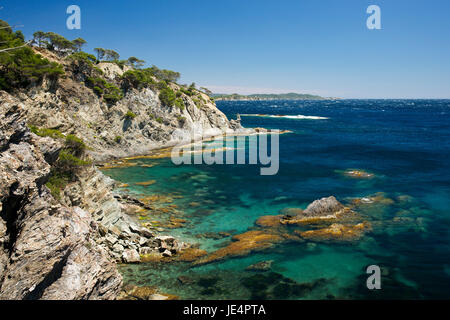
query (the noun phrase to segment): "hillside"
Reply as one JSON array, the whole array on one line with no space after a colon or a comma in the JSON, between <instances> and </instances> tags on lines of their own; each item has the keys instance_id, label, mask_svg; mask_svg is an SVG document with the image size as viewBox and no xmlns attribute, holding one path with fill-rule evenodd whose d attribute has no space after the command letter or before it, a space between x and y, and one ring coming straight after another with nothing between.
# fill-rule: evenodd
<instances>
[{"instance_id":1,"label":"hillside","mask_svg":"<svg viewBox=\"0 0 450 320\"><path fill-rule=\"evenodd\" d=\"M96 167L97 162L115 158L146 154L153 149L224 133L247 132L238 121L229 121L223 113L217 109L213 100L193 86L184 86L176 83L179 73L154 67L142 69L134 59L118 60L118 54L111 50L107 51L111 58L101 60L90 54L81 51L82 38L71 41L53 33L36 33L31 46L27 44L21 32L13 32L6 22L0 21L0 195L0 299L116 299L121 291L123 281L114 263L139 263L143 254L159 257L178 254L191 246L168 236L159 236L157 228L150 225L142 226L131 213L149 207L137 199L115 193L116 182L102 174Z\"/></svg>"},{"instance_id":2,"label":"hillside","mask_svg":"<svg viewBox=\"0 0 450 320\"><path fill-rule=\"evenodd\" d=\"M229 101L235 100L248 101L271 100L323 100L327 99L320 96L308 94L288 93L284 94L263 94L241 95L237 94L225 95L220 94L214 95L215 100L220 101L220 100Z\"/></svg>"}]
</instances>

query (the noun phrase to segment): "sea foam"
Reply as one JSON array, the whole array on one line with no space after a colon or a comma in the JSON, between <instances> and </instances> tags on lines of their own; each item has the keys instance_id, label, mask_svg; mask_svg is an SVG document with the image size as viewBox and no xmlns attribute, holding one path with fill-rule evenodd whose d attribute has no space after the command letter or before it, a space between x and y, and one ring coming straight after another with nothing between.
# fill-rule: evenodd
<instances>
[{"instance_id":1,"label":"sea foam","mask_svg":"<svg viewBox=\"0 0 450 320\"><path fill-rule=\"evenodd\" d=\"M254 117L260 117L279 118L296 119L300 119L319 120L326 120L330 118L325 117L315 116L295 115L279 115L259 114L241 114L241 116Z\"/></svg>"}]
</instances>

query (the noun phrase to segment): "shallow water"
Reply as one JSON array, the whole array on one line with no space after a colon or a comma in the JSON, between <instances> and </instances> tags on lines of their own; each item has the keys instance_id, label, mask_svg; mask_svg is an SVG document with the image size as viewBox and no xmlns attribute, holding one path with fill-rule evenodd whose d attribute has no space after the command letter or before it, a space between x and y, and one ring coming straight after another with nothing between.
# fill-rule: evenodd
<instances>
[{"instance_id":1,"label":"shallow water","mask_svg":"<svg viewBox=\"0 0 450 320\"><path fill-rule=\"evenodd\" d=\"M345 204L350 203L351 198L366 197L382 191L383 197L394 200L386 204L375 204L357 207L357 211L363 219L373 223L373 230L358 241L346 244L303 242L282 243L266 250L197 267L182 262L130 265L121 268L126 282L139 285L156 285L164 292L192 299L280 299L449 298L450 272L450 173L448 167L450 152L450 101L406 100L344 100L340 101L289 101L219 102L218 107L230 117L235 119L236 113L307 116L303 117L242 117L243 126L273 128L293 131L280 137L280 169L276 176L259 176L259 165L186 165L176 166L168 159L138 159L138 166L105 170L112 178L131 186L118 192L131 192L139 197L155 194L175 196L170 203L160 203L161 207L177 204L177 217L188 220L184 227L165 231L189 242L197 243L209 253L230 243L230 236L220 239L198 238L207 232L226 232L232 235L242 233L253 227L258 216L278 214L282 208L304 208L314 200L332 195ZM366 288L366 267L374 263L382 268L382 290L371 291ZM244 270L248 265L265 260L274 260L271 272L257 273ZM351 168L359 169L375 174L371 179L354 179L341 174ZM163 213L154 213L140 218L143 222L157 220L164 229L167 216ZM190 277L194 283L182 285L177 279L181 274ZM133 183L156 179L155 185L139 186ZM142 166L155 163L153 167Z\"/></svg>"}]
</instances>

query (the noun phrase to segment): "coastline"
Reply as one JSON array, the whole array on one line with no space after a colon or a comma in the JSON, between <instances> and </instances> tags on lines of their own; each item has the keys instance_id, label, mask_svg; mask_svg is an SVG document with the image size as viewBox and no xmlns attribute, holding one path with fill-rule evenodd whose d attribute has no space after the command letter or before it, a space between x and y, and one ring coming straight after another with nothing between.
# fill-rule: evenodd
<instances>
[{"instance_id":1,"label":"coastline","mask_svg":"<svg viewBox=\"0 0 450 320\"><path fill-rule=\"evenodd\" d=\"M120 157L111 157L107 159L102 159L94 163L101 169L106 166L109 166L111 162L117 162L134 160L139 159L151 158L153 159L161 157L170 157L169 154L175 146L183 148L196 143L213 141L220 138L245 136L266 135L277 134L279 135L293 133L289 130L268 129L262 128L243 128L233 132L227 132L223 134L206 136L202 138L194 139L190 141L175 141L159 145L148 149L148 151L144 153L133 153ZM162 151L166 156L157 156Z\"/></svg>"}]
</instances>

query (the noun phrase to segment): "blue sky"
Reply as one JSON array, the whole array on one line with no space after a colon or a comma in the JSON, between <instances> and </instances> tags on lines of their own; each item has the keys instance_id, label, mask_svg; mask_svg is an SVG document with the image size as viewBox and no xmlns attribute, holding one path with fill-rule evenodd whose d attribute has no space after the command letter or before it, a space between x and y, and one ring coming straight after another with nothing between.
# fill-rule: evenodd
<instances>
[{"instance_id":1,"label":"blue sky","mask_svg":"<svg viewBox=\"0 0 450 320\"><path fill-rule=\"evenodd\" d=\"M276 1L258 0L143 0L109 1L53 0L45 1L23 0L0 0L0 17L13 25L19 25L28 38L37 30L57 32L70 39L81 37L89 41L84 51L91 51L95 46L117 50L123 59L134 55L152 64L182 73L181 83L194 82L220 93L269 93L296 92L348 98L450 98L450 0L369 0L280 0ZM82 30L67 30L66 25L66 8L72 4L80 5L82 15ZM373 3L381 8L382 30L368 30L366 26L366 8Z\"/></svg>"}]
</instances>

